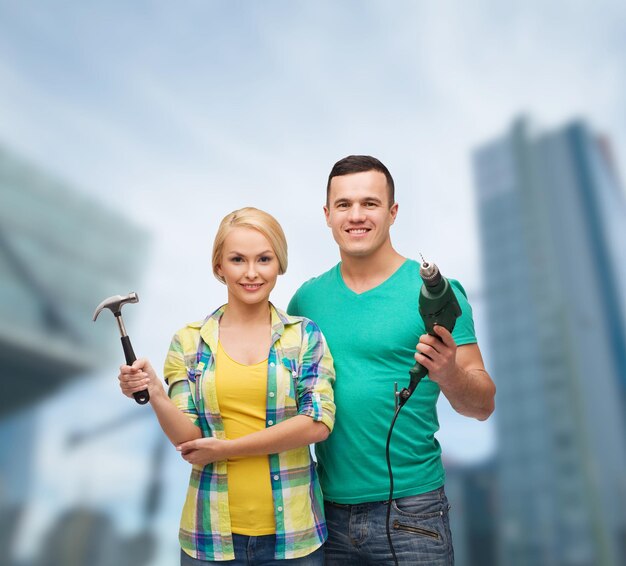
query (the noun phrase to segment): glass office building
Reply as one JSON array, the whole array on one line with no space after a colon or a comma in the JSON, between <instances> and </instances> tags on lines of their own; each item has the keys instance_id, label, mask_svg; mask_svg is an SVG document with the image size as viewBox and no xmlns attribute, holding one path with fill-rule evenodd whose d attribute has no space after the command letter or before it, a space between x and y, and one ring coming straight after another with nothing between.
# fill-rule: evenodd
<instances>
[{"instance_id":1,"label":"glass office building","mask_svg":"<svg viewBox=\"0 0 626 566\"><path fill-rule=\"evenodd\" d=\"M493 566L497 564L495 535L497 519L496 512L496 471L494 459L490 459L474 464L460 464L444 459L446 473L445 488L451 507L450 520L454 551L454 566Z\"/></svg>"},{"instance_id":2,"label":"glass office building","mask_svg":"<svg viewBox=\"0 0 626 566\"><path fill-rule=\"evenodd\" d=\"M626 331L624 303L626 252L626 204L607 142L596 137L583 122L575 122L552 132L535 132L526 120L518 120L504 136L478 149L473 158L482 244L483 276L490 339L491 371L497 385L496 420L498 439L498 519L499 563L509 565L615 565L624 563L626 534Z\"/></svg>"},{"instance_id":3,"label":"glass office building","mask_svg":"<svg viewBox=\"0 0 626 566\"><path fill-rule=\"evenodd\" d=\"M112 338L112 320L94 325L92 318L95 307L107 296L130 291L137 281L138 267L146 250L147 234L120 215L5 149L0 148L0 440L2 447L0 463L0 555L7 558L31 481L36 428L33 411L37 404L77 378L84 379L112 348L121 349Z\"/></svg>"},{"instance_id":4,"label":"glass office building","mask_svg":"<svg viewBox=\"0 0 626 566\"><path fill-rule=\"evenodd\" d=\"M137 271L135 265L145 252L146 234L133 226L118 213L106 209L99 203L6 151L0 148L0 367L2 372L0 402L0 417L44 398L76 375L86 373L102 353L102 344L111 344L111 325L93 324L92 318L95 307L103 298L128 289Z\"/></svg>"}]
</instances>

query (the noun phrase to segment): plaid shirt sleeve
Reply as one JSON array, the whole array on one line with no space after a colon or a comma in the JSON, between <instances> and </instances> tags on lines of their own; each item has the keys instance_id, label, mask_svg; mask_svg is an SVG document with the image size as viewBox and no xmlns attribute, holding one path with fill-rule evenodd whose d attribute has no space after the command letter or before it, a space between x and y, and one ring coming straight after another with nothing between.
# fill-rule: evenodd
<instances>
[{"instance_id":1,"label":"plaid shirt sleeve","mask_svg":"<svg viewBox=\"0 0 626 566\"><path fill-rule=\"evenodd\" d=\"M167 354L164 366L164 378L169 387L168 394L170 398L179 410L186 414L192 423L196 426L200 426L199 416L197 410L192 394L188 374L189 370L185 362L185 355L178 332L173 338Z\"/></svg>"},{"instance_id":2,"label":"plaid shirt sleeve","mask_svg":"<svg viewBox=\"0 0 626 566\"><path fill-rule=\"evenodd\" d=\"M302 326L302 343L299 378L297 386L298 398L298 414L305 415L322 422L332 431L335 419L335 408L333 390L335 379L335 373L332 358L325 339L319 327L312 321L305 319Z\"/></svg>"}]
</instances>

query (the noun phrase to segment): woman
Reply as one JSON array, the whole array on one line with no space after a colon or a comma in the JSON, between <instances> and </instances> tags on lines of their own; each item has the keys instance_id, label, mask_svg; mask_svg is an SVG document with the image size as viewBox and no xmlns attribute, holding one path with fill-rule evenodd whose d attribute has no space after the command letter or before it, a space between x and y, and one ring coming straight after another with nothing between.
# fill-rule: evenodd
<instances>
[{"instance_id":1,"label":"woman","mask_svg":"<svg viewBox=\"0 0 626 566\"><path fill-rule=\"evenodd\" d=\"M166 435L193 467L179 531L182 566L220 563L269 565L284 562L293 566L323 565L322 545L327 536L321 492L308 444L326 440L334 424L333 382L334 374L331 356L319 328L311 320L289 316L268 302L278 275L285 272L287 265L287 246L282 228L272 216L255 208L244 208L227 215L221 223L214 242L212 262L214 275L227 286L228 302L201 322L190 324L174 335L165 363L164 377L170 389L167 394L149 362L144 359L122 368L119 377L123 394L129 396L148 387L150 402Z\"/></svg>"}]
</instances>

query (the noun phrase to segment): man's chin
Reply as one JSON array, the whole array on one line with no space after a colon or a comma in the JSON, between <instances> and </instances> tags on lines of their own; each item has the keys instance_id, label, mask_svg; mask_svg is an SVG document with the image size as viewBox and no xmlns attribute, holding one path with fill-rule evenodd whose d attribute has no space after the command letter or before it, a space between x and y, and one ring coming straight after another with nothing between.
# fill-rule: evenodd
<instances>
[{"instance_id":1,"label":"man's chin","mask_svg":"<svg viewBox=\"0 0 626 566\"><path fill-rule=\"evenodd\" d=\"M371 246L359 246L351 245L341 247L341 252L345 255L351 257L366 257L372 254L374 250Z\"/></svg>"}]
</instances>

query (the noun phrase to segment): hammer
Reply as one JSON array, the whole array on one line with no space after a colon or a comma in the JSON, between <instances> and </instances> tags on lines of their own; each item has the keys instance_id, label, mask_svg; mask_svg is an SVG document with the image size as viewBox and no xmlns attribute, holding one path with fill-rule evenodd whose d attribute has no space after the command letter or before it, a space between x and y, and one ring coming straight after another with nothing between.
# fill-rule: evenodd
<instances>
[{"instance_id":1,"label":"hammer","mask_svg":"<svg viewBox=\"0 0 626 566\"><path fill-rule=\"evenodd\" d=\"M102 310L106 308L110 309L117 321L121 336L121 340L127 365L131 365L136 359L131 343L126 331L121 314L121 309L124 304L129 303L137 303L139 299L135 292L131 292L126 296L116 295L108 298L101 302L96 309L93 316L94 322ZM133 395L137 403L143 405L149 401L149 393L147 389L142 391L136 392Z\"/></svg>"}]
</instances>

